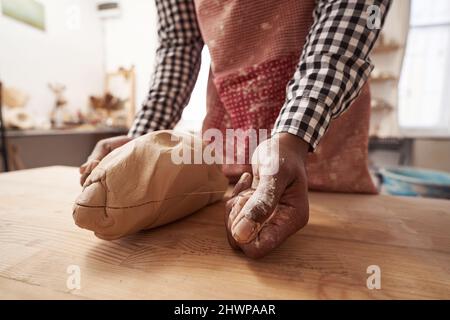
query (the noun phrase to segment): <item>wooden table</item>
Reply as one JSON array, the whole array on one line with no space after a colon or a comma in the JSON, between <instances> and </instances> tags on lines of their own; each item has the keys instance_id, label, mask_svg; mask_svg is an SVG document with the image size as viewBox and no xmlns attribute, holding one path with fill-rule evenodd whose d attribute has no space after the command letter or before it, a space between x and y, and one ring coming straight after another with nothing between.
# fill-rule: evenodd
<instances>
[{"instance_id":1,"label":"wooden table","mask_svg":"<svg viewBox=\"0 0 450 320\"><path fill-rule=\"evenodd\" d=\"M310 193L311 217L309 225L290 239L280 248L262 260L252 261L230 248L225 237L223 222L223 203L216 204L176 223L113 242L98 240L91 232L77 228L72 221L72 202L80 191L77 169L68 167L50 167L9 173L0 175L0 298L95 298L195 299L264 298L276 299L285 298L353 298L450 298L450 201L399 197ZM381 289L368 290L365 282L369 276L366 272L369 265L379 265L381 272ZM81 290L67 287L68 269L72 265L79 267Z\"/></svg>"}]
</instances>

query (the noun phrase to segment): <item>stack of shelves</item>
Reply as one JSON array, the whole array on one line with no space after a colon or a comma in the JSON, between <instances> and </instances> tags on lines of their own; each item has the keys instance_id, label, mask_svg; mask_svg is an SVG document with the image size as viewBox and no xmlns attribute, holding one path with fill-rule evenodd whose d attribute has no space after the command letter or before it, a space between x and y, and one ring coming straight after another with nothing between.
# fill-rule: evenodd
<instances>
[{"instance_id":1,"label":"stack of shelves","mask_svg":"<svg viewBox=\"0 0 450 320\"><path fill-rule=\"evenodd\" d=\"M388 139L401 137L399 130L397 118L398 102L398 87L409 26L409 17L410 1L394 1L386 19L384 27L375 46L372 51L371 58L375 67L371 75L370 80L372 96L372 110L371 117L370 136L377 139L384 138Z\"/></svg>"}]
</instances>

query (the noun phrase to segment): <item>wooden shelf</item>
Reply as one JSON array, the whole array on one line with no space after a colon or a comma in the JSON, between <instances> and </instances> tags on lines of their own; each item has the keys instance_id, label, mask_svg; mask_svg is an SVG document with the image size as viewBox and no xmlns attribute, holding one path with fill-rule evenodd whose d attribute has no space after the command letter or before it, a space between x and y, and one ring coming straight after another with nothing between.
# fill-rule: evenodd
<instances>
[{"instance_id":1,"label":"wooden shelf","mask_svg":"<svg viewBox=\"0 0 450 320\"><path fill-rule=\"evenodd\" d=\"M397 44L384 44L376 46L375 46L372 51L372 53L378 54L385 53L389 53L394 52L398 50L403 48L401 45Z\"/></svg>"},{"instance_id":2,"label":"wooden shelf","mask_svg":"<svg viewBox=\"0 0 450 320\"><path fill-rule=\"evenodd\" d=\"M371 102L371 106L372 110L377 111L390 111L394 110L394 107L388 103L386 101L374 98Z\"/></svg>"},{"instance_id":3,"label":"wooden shelf","mask_svg":"<svg viewBox=\"0 0 450 320\"><path fill-rule=\"evenodd\" d=\"M396 76L392 75L382 75L384 76L370 77L370 81L373 82L379 82L392 81L396 81L399 79Z\"/></svg>"}]
</instances>

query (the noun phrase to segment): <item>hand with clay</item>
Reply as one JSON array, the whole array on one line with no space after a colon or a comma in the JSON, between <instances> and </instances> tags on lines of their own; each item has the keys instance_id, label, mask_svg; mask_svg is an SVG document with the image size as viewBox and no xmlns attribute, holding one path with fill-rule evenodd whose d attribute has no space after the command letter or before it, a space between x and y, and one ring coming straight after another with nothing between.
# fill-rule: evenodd
<instances>
[{"instance_id":1,"label":"hand with clay","mask_svg":"<svg viewBox=\"0 0 450 320\"><path fill-rule=\"evenodd\" d=\"M308 189L305 163L309 145L301 139L288 133L281 133L265 141L258 146L253 154L252 167L253 175L249 173L244 173L234 188L231 198L227 203L225 221L229 242L233 248L242 250L246 255L252 258L259 258L267 254L280 245L289 237L307 224L309 216ZM261 150L267 148L267 144L273 143L273 139L279 139L279 152L270 152L263 158L259 155ZM279 162L278 170L270 173L267 169L267 163Z\"/></svg>"},{"instance_id":2,"label":"hand with clay","mask_svg":"<svg viewBox=\"0 0 450 320\"><path fill-rule=\"evenodd\" d=\"M105 139L98 141L92 152L85 163L81 166L79 170L81 175L80 180L80 184L83 185L89 175L102 159L113 150L123 145L132 140L132 138L125 136L119 136Z\"/></svg>"}]
</instances>

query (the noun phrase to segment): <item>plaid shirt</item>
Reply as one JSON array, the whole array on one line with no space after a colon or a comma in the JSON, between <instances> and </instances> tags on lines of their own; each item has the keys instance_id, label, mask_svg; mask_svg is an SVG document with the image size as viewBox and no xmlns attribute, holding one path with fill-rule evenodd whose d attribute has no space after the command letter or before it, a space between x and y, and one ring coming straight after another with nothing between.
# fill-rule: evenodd
<instances>
[{"instance_id":1,"label":"plaid shirt","mask_svg":"<svg viewBox=\"0 0 450 320\"><path fill-rule=\"evenodd\" d=\"M288 132L298 136L315 148L326 131L332 119L343 113L358 95L373 68L369 55L381 29L369 28L369 5L376 5L379 9L379 16L382 25L392 0L318 0L313 14L314 21L308 36L296 71L287 86L285 102L275 123L274 132ZM193 0L156 0L158 16L158 33L160 44L157 50L157 61L148 95L136 117L132 127L129 132L129 136L136 137L151 131L173 128L180 119L183 109L187 105L199 72L201 60L201 52L204 44L197 23Z\"/></svg>"}]
</instances>

